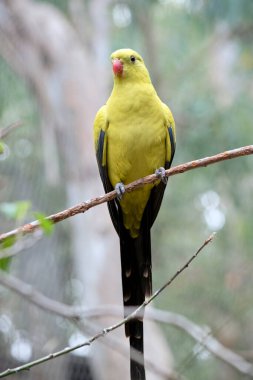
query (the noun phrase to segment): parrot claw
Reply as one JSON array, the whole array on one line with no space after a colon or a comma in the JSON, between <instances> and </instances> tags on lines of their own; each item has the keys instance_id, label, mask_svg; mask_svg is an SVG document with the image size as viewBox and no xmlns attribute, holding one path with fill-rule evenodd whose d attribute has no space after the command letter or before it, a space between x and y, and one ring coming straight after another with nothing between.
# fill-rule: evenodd
<instances>
[{"instance_id":1,"label":"parrot claw","mask_svg":"<svg viewBox=\"0 0 253 380\"><path fill-rule=\"evenodd\" d=\"M168 177L166 177L166 172L164 168L162 167L158 168L160 169L156 169L155 174L157 177L157 178L161 179L162 182L166 185L168 181Z\"/></svg>"},{"instance_id":2,"label":"parrot claw","mask_svg":"<svg viewBox=\"0 0 253 380\"><path fill-rule=\"evenodd\" d=\"M120 182L116 184L115 188L117 195L117 199L120 201L122 199L123 195L125 192L125 187L123 183L121 182Z\"/></svg>"}]
</instances>

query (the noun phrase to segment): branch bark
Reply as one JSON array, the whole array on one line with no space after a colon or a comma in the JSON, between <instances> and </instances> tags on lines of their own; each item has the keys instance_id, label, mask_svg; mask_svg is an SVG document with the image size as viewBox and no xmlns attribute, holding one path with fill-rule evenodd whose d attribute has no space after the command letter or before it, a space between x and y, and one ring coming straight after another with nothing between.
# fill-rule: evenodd
<instances>
[{"instance_id":1,"label":"branch bark","mask_svg":"<svg viewBox=\"0 0 253 380\"><path fill-rule=\"evenodd\" d=\"M66 318L75 319L80 319L80 308L74 308L51 299L45 296L40 292L36 290L30 285L15 277L0 270L0 284L10 289L42 309L59 315ZM183 272L197 256L202 250L202 249L212 241L216 233L213 233L201 246L193 256L186 263L183 267L176 272L174 276L159 289L137 309L133 308L131 315L127 317L122 323L123 324L130 319L132 314L138 313L152 301L167 287L175 280L175 278ZM111 327L112 331L115 328Z\"/></svg>"},{"instance_id":2,"label":"branch bark","mask_svg":"<svg viewBox=\"0 0 253 380\"><path fill-rule=\"evenodd\" d=\"M185 317L179 314L161 310L153 309L148 309L145 314L146 318L158 322L172 325L186 332L204 348L221 360L227 363L241 373L253 377L253 365L236 353L230 350L224 346L211 335L211 330L199 326ZM36 305L44 310L48 311L75 322L80 322L85 318L100 318L105 316L111 316L120 317L122 314L122 307L118 307L114 305L106 305L93 308L76 307L70 306L48 298L28 284L8 274L1 272L0 279L0 283ZM52 354L20 367L13 369L9 369L0 374L0 377L4 377L36 365L67 353L80 347L79 345ZM184 266L176 272L172 278L167 282L145 303L140 307L145 307L167 287L171 284L172 281L185 270L203 248L212 241L214 235L211 235ZM125 323L126 318L118 323L103 330L81 345L82 346L89 345L95 340L101 337ZM127 318L137 318L140 314L140 308L136 309L130 307L131 315ZM149 363L151 369L157 371L162 377L165 374L157 368L152 368L152 363ZM171 374L169 378L174 378Z\"/></svg>"},{"instance_id":3,"label":"branch bark","mask_svg":"<svg viewBox=\"0 0 253 380\"><path fill-rule=\"evenodd\" d=\"M21 121L17 121L1 129L0 130L0 139L2 139L6 137L14 130L19 127L22 126L22 122Z\"/></svg>"},{"instance_id":4,"label":"branch bark","mask_svg":"<svg viewBox=\"0 0 253 380\"><path fill-rule=\"evenodd\" d=\"M118 307L112 306L112 312L110 306L102 308L95 308L93 309L85 307L77 307L68 305L49 298L29 284L3 271L0 271L0 284L13 291L24 299L43 310L66 319L75 324L78 329L85 332L86 337L88 333L93 335L99 328L97 324L87 321L88 319L99 317L103 319L106 316L116 316L121 319L122 315L122 307ZM122 341L111 336L110 338L101 342L108 346L122 355L128 358L129 352L128 347L125 346ZM145 361L146 368L162 378L174 380L171 373L169 379L167 371L159 366L160 363L154 362L150 359L146 358ZM136 350L134 355L137 361L141 361L140 353ZM134 307L129 308L131 313L135 311Z\"/></svg>"},{"instance_id":5,"label":"branch bark","mask_svg":"<svg viewBox=\"0 0 253 380\"><path fill-rule=\"evenodd\" d=\"M0 283L4 286L20 295L22 297L44 310L72 321L78 322L84 319L90 319L103 318L106 316L112 316L117 318L122 316L123 311L121 306L111 305L102 305L92 308L71 306L51 299L45 296L26 283L9 274L2 271L0 277ZM204 348L206 349L219 359L227 363L241 373L251 374L253 370L253 366L241 356L227 348L218 341L212 336L211 331L208 327L201 327L184 316L180 314L162 310L148 308L145 313L146 319L165 324L169 324L184 331L200 344ZM132 313L136 310L131 306L128 311Z\"/></svg>"},{"instance_id":6,"label":"branch bark","mask_svg":"<svg viewBox=\"0 0 253 380\"><path fill-rule=\"evenodd\" d=\"M27 370L35 366L53 359L71 352L79 348L86 346L90 346L93 342L115 330L129 321L133 319L138 318L138 314L149 304L177 278L190 264L207 245L213 240L214 234L212 234L200 247L194 254L172 277L160 288L149 298L133 312L119 322L115 324L103 329L99 332L86 341L80 344L78 344L72 347L67 347L62 350L50 354L20 366L12 369L8 369L0 374L0 378L6 377L12 374ZM38 296L38 293L34 290L33 292L30 286L26 284L23 290L23 294L35 303L36 295ZM12 278L10 282L12 285L12 289L21 294L17 289L20 284ZM45 308L45 296L41 294L39 295L40 299L41 307ZM172 375L168 373L163 375L163 377L171 380L176 378ZM59 303L53 300L54 305L58 304L57 306L59 309ZM52 304L47 300L48 305L52 308ZM5 278L5 285L6 283L6 275Z\"/></svg>"},{"instance_id":7,"label":"branch bark","mask_svg":"<svg viewBox=\"0 0 253 380\"><path fill-rule=\"evenodd\" d=\"M192 170L197 168L204 167L223 161L253 154L253 145L249 145L217 154L212 156L199 159L175 166L175 167L166 170L166 176L169 177ZM106 202L113 200L116 196L116 192L115 190L102 196L97 197L81 203L60 212L51 215L45 218L55 224L78 214L83 213L94 207ZM18 234L20 236L31 233L40 228L40 222L37 220L24 225L6 233L0 234L0 243L9 238L16 238ZM155 174L152 174L126 185L125 188L126 192L131 192L148 184L156 182L157 178Z\"/></svg>"}]
</instances>

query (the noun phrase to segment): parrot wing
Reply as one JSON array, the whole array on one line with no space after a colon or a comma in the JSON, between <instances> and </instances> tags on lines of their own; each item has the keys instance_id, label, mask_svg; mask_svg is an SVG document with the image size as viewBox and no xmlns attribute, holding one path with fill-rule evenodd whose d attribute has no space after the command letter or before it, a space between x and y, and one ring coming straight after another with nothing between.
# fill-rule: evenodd
<instances>
[{"instance_id":1,"label":"parrot wing","mask_svg":"<svg viewBox=\"0 0 253 380\"><path fill-rule=\"evenodd\" d=\"M103 106L98 112L95 119L94 126L94 135L96 154L97 161L100 175L103 185L105 192L107 193L114 190L110 182L106 163L107 141L107 129L109 125L106 116L106 106ZM107 203L111 219L113 223L115 230L119 235L119 217L118 208L115 201L113 200Z\"/></svg>"},{"instance_id":2,"label":"parrot wing","mask_svg":"<svg viewBox=\"0 0 253 380\"><path fill-rule=\"evenodd\" d=\"M138 249L138 252L145 252L145 261L144 268L146 268L146 276L142 279L143 283L143 290L146 297L151 296L152 292L152 278L151 251L150 234L150 230L156 218L160 208L166 187L166 183L160 181L158 185L153 187L151 191L150 197L148 202L145 208L142 220L141 229L141 233L138 239L139 241L139 247L143 247ZM166 148L166 154L165 169L169 169L171 165L174 156L175 150L175 130L170 123L167 129L166 142L165 140ZM144 262L142 257L142 261L139 259L140 262Z\"/></svg>"},{"instance_id":3,"label":"parrot wing","mask_svg":"<svg viewBox=\"0 0 253 380\"><path fill-rule=\"evenodd\" d=\"M149 213L149 228L151 228L156 218L160 208L164 193L166 186L166 182L160 181L158 185L154 187L151 192L150 198L146 207L146 212ZM165 145L166 143L166 154L165 169L169 169L171 166L175 152L176 145L175 130L174 122L173 117L169 121L167 131L166 140Z\"/></svg>"}]
</instances>

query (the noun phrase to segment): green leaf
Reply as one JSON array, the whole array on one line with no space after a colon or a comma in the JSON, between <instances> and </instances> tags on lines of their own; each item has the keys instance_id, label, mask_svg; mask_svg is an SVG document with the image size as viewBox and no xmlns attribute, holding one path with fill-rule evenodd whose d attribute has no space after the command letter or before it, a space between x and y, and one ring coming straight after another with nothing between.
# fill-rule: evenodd
<instances>
[{"instance_id":1,"label":"green leaf","mask_svg":"<svg viewBox=\"0 0 253 380\"><path fill-rule=\"evenodd\" d=\"M34 214L37 220L38 220L43 231L46 235L50 235L53 231L54 227L54 223L50 220L46 219L46 215L42 213L36 212Z\"/></svg>"},{"instance_id":2,"label":"green leaf","mask_svg":"<svg viewBox=\"0 0 253 380\"><path fill-rule=\"evenodd\" d=\"M0 140L0 154L3 154L4 152L4 146L2 142Z\"/></svg>"},{"instance_id":3,"label":"green leaf","mask_svg":"<svg viewBox=\"0 0 253 380\"><path fill-rule=\"evenodd\" d=\"M1 244L1 248L4 249L9 248L14 245L16 241L16 237L14 236L10 236L6 238Z\"/></svg>"},{"instance_id":4,"label":"green leaf","mask_svg":"<svg viewBox=\"0 0 253 380\"><path fill-rule=\"evenodd\" d=\"M0 269L6 271L9 269L10 261L11 263L11 258L7 257L9 258L6 258L0 259Z\"/></svg>"},{"instance_id":5,"label":"green leaf","mask_svg":"<svg viewBox=\"0 0 253 380\"><path fill-rule=\"evenodd\" d=\"M24 219L28 212L31 207L31 202L29 201L20 201L16 202L16 219L20 221L20 220Z\"/></svg>"},{"instance_id":6,"label":"green leaf","mask_svg":"<svg viewBox=\"0 0 253 380\"><path fill-rule=\"evenodd\" d=\"M16 240L16 237L14 236L9 236L11 237L7 237L0 245L0 249L1 249L3 253L5 248L6 249L7 249L11 247L15 244ZM11 257L7 257L5 258L0 258L0 270L5 270L6 272L9 268L10 263L12 258ZM1 250L0 252L1 254Z\"/></svg>"},{"instance_id":7,"label":"green leaf","mask_svg":"<svg viewBox=\"0 0 253 380\"><path fill-rule=\"evenodd\" d=\"M16 202L5 202L0 204L0 211L4 214L10 219L13 219L19 221L23 220L27 214L31 206L31 202L29 201L18 201Z\"/></svg>"}]
</instances>

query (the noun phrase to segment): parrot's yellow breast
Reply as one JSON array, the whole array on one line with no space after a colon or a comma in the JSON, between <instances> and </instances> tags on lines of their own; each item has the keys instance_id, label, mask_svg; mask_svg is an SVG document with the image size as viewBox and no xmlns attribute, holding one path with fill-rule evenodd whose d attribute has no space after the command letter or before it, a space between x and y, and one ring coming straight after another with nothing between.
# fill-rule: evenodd
<instances>
[{"instance_id":1,"label":"parrot's yellow breast","mask_svg":"<svg viewBox=\"0 0 253 380\"><path fill-rule=\"evenodd\" d=\"M107 137L107 157L106 162L110 181L113 187L119 182L127 184L137 179L153 173L158 168L165 165L166 157L166 137L167 129L163 106L155 91L152 86L147 85L141 88L135 85L135 89L126 88L125 94L122 88L119 94L113 92L106 105L108 122ZM134 192L125 194L120 202L122 210L124 226L129 230L132 237L137 237L139 230L144 210L150 196L151 189L155 184L150 184Z\"/></svg>"}]
</instances>

